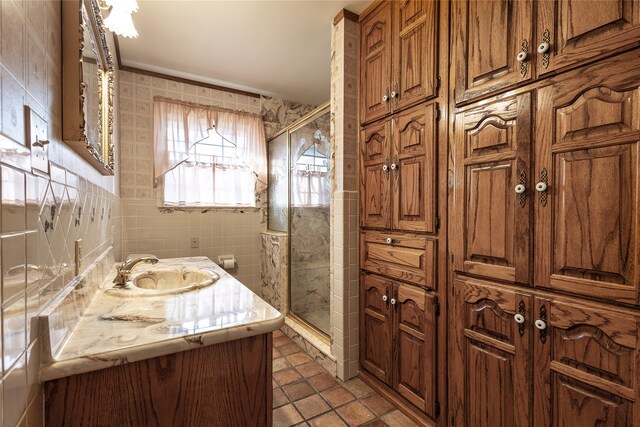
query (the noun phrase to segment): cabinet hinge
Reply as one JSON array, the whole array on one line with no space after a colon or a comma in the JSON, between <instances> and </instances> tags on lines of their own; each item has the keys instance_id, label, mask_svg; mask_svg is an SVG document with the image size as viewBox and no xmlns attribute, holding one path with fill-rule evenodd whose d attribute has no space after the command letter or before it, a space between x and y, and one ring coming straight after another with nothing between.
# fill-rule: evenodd
<instances>
[{"instance_id":1,"label":"cabinet hinge","mask_svg":"<svg viewBox=\"0 0 640 427\"><path fill-rule=\"evenodd\" d=\"M440 108L436 108L435 113L435 119L438 120L440 119Z\"/></svg>"},{"instance_id":2,"label":"cabinet hinge","mask_svg":"<svg viewBox=\"0 0 640 427\"><path fill-rule=\"evenodd\" d=\"M440 220L439 216L436 216L435 219L435 228L437 231L440 227Z\"/></svg>"},{"instance_id":3,"label":"cabinet hinge","mask_svg":"<svg viewBox=\"0 0 640 427\"><path fill-rule=\"evenodd\" d=\"M435 418L437 418L440 414L440 403L441 402L437 401L435 403Z\"/></svg>"},{"instance_id":4,"label":"cabinet hinge","mask_svg":"<svg viewBox=\"0 0 640 427\"><path fill-rule=\"evenodd\" d=\"M441 80L440 76L437 76L436 81L436 89L439 89L441 85Z\"/></svg>"},{"instance_id":5,"label":"cabinet hinge","mask_svg":"<svg viewBox=\"0 0 640 427\"><path fill-rule=\"evenodd\" d=\"M434 305L435 315L438 316L440 315L440 305L438 300L436 296L434 303Z\"/></svg>"}]
</instances>

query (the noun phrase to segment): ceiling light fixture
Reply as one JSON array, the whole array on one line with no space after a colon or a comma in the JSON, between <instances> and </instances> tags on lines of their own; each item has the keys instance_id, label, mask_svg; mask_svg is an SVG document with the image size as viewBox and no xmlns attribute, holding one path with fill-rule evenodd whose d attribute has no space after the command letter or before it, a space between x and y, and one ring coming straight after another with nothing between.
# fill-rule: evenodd
<instances>
[{"instance_id":1,"label":"ceiling light fixture","mask_svg":"<svg viewBox=\"0 0 640 427\"><path fill-rule=\"evenodd\" d=\"M111 11L108 17L104 21L105 26L111 31L124 37L133 38L137 37L138 33L134 26L131 15L138 10L138 5L136 0L105 0L106 5L111 7Z\"/></svg>"}]
</instances>

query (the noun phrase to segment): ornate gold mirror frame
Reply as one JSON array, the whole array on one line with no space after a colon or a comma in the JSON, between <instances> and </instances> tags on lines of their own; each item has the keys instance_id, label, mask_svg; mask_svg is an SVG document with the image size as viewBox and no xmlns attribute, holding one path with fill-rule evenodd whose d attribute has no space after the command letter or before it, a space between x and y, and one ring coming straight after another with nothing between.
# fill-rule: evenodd
<instances>
[{"instance_id":1,"label":"ornate gold mirror frame","mask_svg":"<svg viewBox=\"0 0 640 427\"><path fill-rule=\"evenodd\" d=\"M113 105L115 65L108 47L106 32L97 0L66 0L62 2L63 54L63 109L62 126L63 140L103 175L114 175L113 120ZM83 72L83 67L87 67L95 62L96 67L93 75ZM88 47L86 41L85 30L88 31Z\"/></svg>"}]
</instances>

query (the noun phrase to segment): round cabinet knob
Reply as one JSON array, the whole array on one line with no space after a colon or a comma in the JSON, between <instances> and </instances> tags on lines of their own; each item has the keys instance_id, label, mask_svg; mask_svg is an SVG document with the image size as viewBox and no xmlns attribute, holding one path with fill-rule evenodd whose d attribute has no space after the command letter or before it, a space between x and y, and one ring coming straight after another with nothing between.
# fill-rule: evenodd
<instances>
[{"instance_id":1,"label":"round cabinet knob","mask_svg":"<svg viewBox=\"0 0 640 427\"><path fill-rule=\"evenodd\" d=\"M535 321L535 327L540 330L542 330L546 329L547 326L545 322L539 319Z\"/></svg>"},{"instance_id":2,"label":"round cabinet knob","mask_svg":"<svg viewBox=\"0 0 640 427\"><path fill-rule=\"evenodd\" d=\"M524 193L526 189L524 185L522 184L517 184L515 188L515 192L518 194L520 194Z\"/></svg>"},{"instance_id":3,"label":"round cabinet knob","mask_svg":"<svg viewBox=\"0 0 640 427\"><path fill-rule=\"evenodd\" d=\"M395 298L392 298L390 301L392 305L395 305L397 301L396 300Z\"/></svg>"},{"instance_id":4,"label":"round cabinet knob","mask_svg":"<svg viewBox=\"0 0 640 427\"><path fill-rule=\"evenodd\" d=\"M398 165L394 163L392 163L390 167L391 170L396 170L398 167Z\"/></svg>"},{"instance_id":5,"label":"round cabinet knob","mask_svg":"<svg viewBox=\"0 0 640 427\"><path fill-rule=\"evenodd\" d=\"M538 53L542 54L547 53L550 47L549 43L545 42L543 42L538 46L537 51Z\"/></svg>"},{"instance_id":6,"label":"round cabinet knob","mask_svg":"<svg viewBox=\"0 0 640 427\"><path fill-rule=\"evenodd\" d=\"M536 184L536 190L539 192L543 192L547 190L548 186L545 182L540 182Z\"/></svg>"},{"instance_id":7,"label":"round cabinet knob","mask_svg":"<svg viewBox=\"0 0 640 427\"><path fill-rule=\"evenodd\" d=\"M391 244L393 243L393 239L389 237L390 238L386 238L385 241L387 244Z\"/></svg>"},{"instance_id":8,"label":"round cabinet knob","mask_svg":"<svg viewBox=\"0 0 640 427\"><path fill-rule=\"evenodd\" d=\"M382 166L382 170L385 172L388 171L389 167L389 166L385 164L385 165Z\"/></svg>"},{"instance_id":9,"label":"round cabinet knob","mask_svg":"<svg viewBox=\"0 0 640 427\"><path fill-rule=\"evenodd\" d=\"M525 318L521 313L520 315L519 313L514 315L514 320L519 324L521 324L525 322Z\"/></svg>"},{"instance_id":10,"label":"round cabinet knob","mask_svg":"<svg viewBox=\"0 0 640 427\"><path fill-rule=\"evenodd\" d=\"M517 58L516 58L518 62L522 62L526 60L528 55L527 56L527 52L521 51L517 56Z\"/></svg>"},{"instance_id":11,"label":"round cabinet knob","mask_svg":"<svg viewBox=\"0 0 640 427\"><path fill-rule=\"evenodd\" d=\"M386 94L384 96L383 94L382 100L383 102L387 102L389 98L388 97Z\"/></svg>"},{"instance_id":12,"label":"round cabinet knob","mask_svg":"<svg viewBox=\"0 0 640 427\"><path fill-rule=\"evenodd\" d=\"M386 302L388 301L388 297L387 295L383 295L382 298L383 301Z\"/></svg>"},{"instance_id":13,"label":"round cabinet knob","mask_svg":"<svg viewBox=\"0 0 640 427\"><path fill-rule=\"evenodd\" d=\"M392 99L396 97L397 96L397 92L396 91L392 91L390 95Z\"/></svg>"}]
</instances>

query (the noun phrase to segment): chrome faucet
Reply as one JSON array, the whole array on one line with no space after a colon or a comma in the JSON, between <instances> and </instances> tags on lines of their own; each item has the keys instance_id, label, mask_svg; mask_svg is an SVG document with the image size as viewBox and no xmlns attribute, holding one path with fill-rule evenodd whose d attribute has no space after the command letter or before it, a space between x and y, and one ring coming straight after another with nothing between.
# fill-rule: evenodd
<instances>
[{"instance_id":1,"label":"chrome faucet","mask_svg":"<svg viewBox=\"0 0 640 427\"><path fill-rule=\"evenodd\" d=\"M121 288L125 286L128 280L131 273L132 268L139 263L144 262L154 264L158 263L159 259L155 256L151 255L143 255L132 259L130 258L120 264L116 266L116 276L113 281L115 288Z\"/></svg>"}]
</instances>

